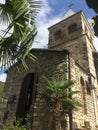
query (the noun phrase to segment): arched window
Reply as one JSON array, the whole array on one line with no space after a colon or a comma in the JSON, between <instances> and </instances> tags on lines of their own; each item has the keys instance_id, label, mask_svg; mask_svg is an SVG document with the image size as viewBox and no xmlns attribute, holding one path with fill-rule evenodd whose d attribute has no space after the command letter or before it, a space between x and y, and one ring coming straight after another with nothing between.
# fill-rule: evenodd
<instances>
[{"instance_id":1,"label":"arched window","mask_svg":"<svg viewBox=\"0 0 98 130\"><path fill-rule=\"evenodd\" d=\"M61 38L62 34L61 30L59 30L55 32L54 36L54 40L57 40Z\"/></svg>"},{"instance_id":2,"label":"arched window","mask_svg":"<svg viewBox=\"0 0 98 130\"><path fill-rule=\"evenodd\" d=\"M34 83L38 81L37 80L36 73L30 73L26 75L22 83L22 86L20 91L19 100L17 108L16 116L17 120L19 118L25 118L25 117L28 113L30 109L32 103L33 104L35 102L36 96L36 91L37 87L36 89L36 83Z\"/></svg>"},{"instance_id":3,"label":"arched window","mask_svg":"<svg viewBox=\"0 0 98 130\"><path fill-rule=\"evenodd\" d=\"M75 23L71 25L68 27L68 34L70 34L76 31L77 31L77 24Z\"/></svg>"},{"instance_id":4,"label":"arched window","mask_svg":"<svg viewBox=\"0 0 98 130\"><path fill-rule=\"evenodd\" d=\"M83 77L81 75L80 80L80 82L81 94L83 107L83 113L86 114L87 114L86 99L85 96L85 83Z\"/></svg>"},{"instance_id":5,"label":"arched window","mask_svg":"<svg viewBox=\"0 0 98 130\"><path fill-rule=\"evenodd\" d=\"M80 83L82 86L83 87L85 85L83 77L81 75L80 79Z\"/></svg>"}]
</instances>

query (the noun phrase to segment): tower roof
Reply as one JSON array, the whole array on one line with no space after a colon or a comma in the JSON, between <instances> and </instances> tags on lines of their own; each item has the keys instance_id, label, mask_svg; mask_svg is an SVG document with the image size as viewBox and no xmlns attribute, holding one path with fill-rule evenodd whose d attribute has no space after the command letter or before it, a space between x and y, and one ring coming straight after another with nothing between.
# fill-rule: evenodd
<instances>
[{"instance_id":1,"label":"tower roof","mask_svg":"<svg viewBox=\"0 0 98 130\"><path fill-rule=\"evenodd\" d=\"M75 12L70 8L68 12L64 15L63 19L65 19L75 14Z\"/></svg>"}]
</instances>

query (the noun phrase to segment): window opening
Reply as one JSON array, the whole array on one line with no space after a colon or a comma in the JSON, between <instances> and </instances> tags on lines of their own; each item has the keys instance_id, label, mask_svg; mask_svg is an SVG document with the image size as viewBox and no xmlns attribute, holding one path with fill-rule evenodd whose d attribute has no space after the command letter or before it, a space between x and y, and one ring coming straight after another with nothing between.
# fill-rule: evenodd
<instances>
[{"instance_id":1,"label":"window opening","mask_svg":"<svg viewBox=\"0 0 98 130\"><path fill-rule=\"evenodd\" d=\"M62 34L61 30L59 30L55 32L54 36L54 40L57 40L61 38Z\"/></svg>"},{"instance_id":2,"label":"window opening","mask_svg":"<svg viewBox=\"0 0 98 130\"><path fill-rule=\"evenodd\" d=\"M75 23L71 25L68 27L68 34L75 33L73 32L77 31L77 24Z\"/></svg>"},{"instance_id":3,"label":"window opening","mask_svg":"<svg viewBox=\"0 0 98 130\"><path fill-rule=\"evenodd\" d=\"M85 91L85 83L83 77L81 75L80 79L80 83L81 91L82 100L83 108L83 113L86 114L87 114L87 108L86 104Z\"/></svg>"},{"instance_id":4,"label":"window opening","mask_svg":"<svg viewBox=\"0 0 98 130\"><path fill-rule=\"evenodd\" d=\"M28 113L30 111L31 103L32 105L34 101L35 103L36 97L36 88L37 90L36 85L37 81L37 77L35 73L31 73L27 74L23 81L19 97L18 107L17 108L16 116L17 120L19 118L25 118L25 117Z\"/></svg>"}]
</instances>

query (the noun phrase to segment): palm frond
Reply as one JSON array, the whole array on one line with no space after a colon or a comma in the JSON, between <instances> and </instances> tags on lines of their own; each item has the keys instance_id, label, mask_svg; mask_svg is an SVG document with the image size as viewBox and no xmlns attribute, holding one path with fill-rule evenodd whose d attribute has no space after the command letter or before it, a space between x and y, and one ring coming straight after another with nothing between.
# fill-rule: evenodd
<instances>
[{"instance_id":1,"label":"palm frond","mask_svg":"<svg viewBox=\"0 0 98 130\"><path fill-rule=\"evenodd\" d=\"M68 94L72 96L76 94L79 94L81 92L79 91L69 91Z\"/></svg>"},{"instance_id":2,"label":"palm frond","mask_svg":"<svg viewBox=\"0 0 98 130\"><path fill-rule=\"evenodd\" d=\"M9 1L9 3L1 4L0 5L0 24L6 24L6 25L11 22L12 18L12 12L13 14L12 9L12 7L10 3Z\"/></svg>"},{"instance_id":3,"label":"palm frond","mask_svg":"<svg viewBox=\"0 0 98 130\"><path fill-rule=\"evenodd\" d=\"M29 52L32 46L34 39L34 38L37 33L37 31L35 21L35 16L37 12L38 9L39 11L40 3L41 2L36 1L36 0L32 2L31 0L13 0L15 1L6 0L5 4L0 4L0 22L6 21L5 22L9 21L8 22L8 26L1 38L0 41L0 62L1 60L3 67L2 65L3 69L5 65L9 66L9 67L13 65L13 63L18 62L16 61L21 61L26 68L27 68L26 63L26 59L27 57L33 60L37 59L35 58L36 57L30 54L32 53ZM11 35L9 37L8 34L10 31ZM4 50L7 53L3 53ZM31 13L32 11L32 15Z\"/></svg>"},{"instance_id":4,"label":"palm frond","mask_svg":"<svg viewBox=\"0 0 98 130\"><path fill-rule=\"evenodd\" d=\"M79 91L69 91L69 88L72 88L74 83L72 80L62 81L64 80L58 80L53 77L52 77L49 79L45 77L44 79L46 80L47 85L45 87L41 87L41 93L43 98L47 101L54 102L58 100L60 101L63 106L64 111L69 110L69 109L72 110L82 106L80 102L75 98L72 97L75 96L77 94L79 94ZM71 99L70 97L71 94Z\"/></svg>"},{"instance_id":5,"label":"palm frond","mask_svg":"<svg viewBox=\"0 0 98 130\"><path fill-rule=\"evenodd\" d=\"M84 106L80 103L82 102L80 102L76 99L66 98L68 99L66 99L62 101L63 107L63 111L68 114L74 110L76 110Z\"/></svg>"}]
</instances>

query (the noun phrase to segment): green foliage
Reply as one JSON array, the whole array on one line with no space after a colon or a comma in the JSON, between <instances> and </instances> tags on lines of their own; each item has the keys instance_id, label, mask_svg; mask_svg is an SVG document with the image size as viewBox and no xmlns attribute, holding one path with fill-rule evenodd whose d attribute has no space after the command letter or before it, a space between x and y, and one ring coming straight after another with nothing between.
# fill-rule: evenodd
<instances>
[{"instance_id":1,"label":"green foliage","mask_svg":"<svg viewBox=\"0 0 98 130\"><path fill-rule=\"evenodd\" d=\"M98 14L98 0L86 0L86 2L89 8L91 8ZM93 19L93 23L92 24L94 28L95 34L98 38L98 15L97 15L92 18Z\"/></svg>"},{"instance_id":2,"label":"green foliage","mask_svg":"<svg viewBox=\"0 0 98 130\"><path fill-rule=\"evenodd\" d=\"M49 79L45 78L47 85L45 86L41 86L40 91L41 98L45 100L50 109L51 113L52 111L53 120L53 124L54 128L53 129L57 130L61 130L61 121L62 123L61 119L62 115L72 114L73 110L77 108L82 107L82 104L75 98L73 98L73 96L76 97L74 96L80 92L78 91L73 91L72 89L74 85L74 82L71 80L63 81L65 80L58 80L52 77L53 78Z\"/></svg>"},{"instance_id":3,"label":"green foliage","mask_svg":"<svg viewBox=\"0 0 98 130\"><path fill-rule=\"evenodd\" d=\"M8 126L2 125L1 126L2 130L26 130L26 127L23 125L21 125L22 120L17 120L19 121L15 121L15 125L9 124Z\"/></svg>"},{"instance_id":4,"label":"green foliage","mask_svg":"<svg viewBox=\"0 0 98 130\"><path fill-rule=\"evenodd\" d=\"M3 33L0 37L0 57L1 67L4 69L6 69L14 64L18 61L23 63L23 66L26 66L26 62L25 61L27 57L28 57L34 60L36 58L30 52L30 50L32 46L34 39L35 36L37 32L35 21L35 17L38 11L39 11L40 3L42 2L34 0L33 1L29 0L6 0L5 3L6 4L0 4L0 23L2 24L6 24L7 26L7 28L1 32L3 32Z\"/></svg>"},{"instance_id":5,"label":"green foliage","mask_svg":"<svg viewBox=\"0 0 98 130\"><path fill-rule=\"evenodd\" d=\"M98 38L98 16L97 14L94 18L93 16L93 21L95 21L91 24L93 24L94 32L95 30L95 34Z\"/></svg>"},{"instance_id":6,"label":"green foliage","mask_svg":"<svg viewBox=\"0 0 98 130\"><path fill-rule=\"evenodd\" d=\"M0 130L27 130L26 124L28 121L29 123L31 119L31 115L29 114L28 114L25 119L21 118L17 119L16 121L16 118L13 124L11 123L13 122L9 122L9 124L3 125L1 123L0 127L1 129ZM24 122L25 122L25 123L24 124Z\"/></svg>"},{"instance_id":7,"label":"green foliage","mask_svg":"<svg viewBox=\"0 0 98 130\"><path fill-rule=\"evenodd\" d=\"M59 101L60 105L61 103L62 112L64 113L68 113L72 111L74 109L80 107L82 107L82 104L75 98L72 97L80 92L78 91L72 91L71 89L73 88L74 84L75 83L71 80L67 80L66 82L62 80L56 80L56 79L52 77L53 78L49 79L45 78L45 79L47 83L47 85L42 87L41 88L40 94L42 99L43 99L47 102L50 107L58 101Z\"/></svg>"},{"instance_id":8,"label":"green foliage","mask_svg":"<svg viewBox=\"0 0 98 130\"><path fill-rule=\"evenodd\" d=\"M89 7L89 8L93 8L96 13L98 13L98 0L86 0L86 2Z\"/></svg>"}]
</instances>

